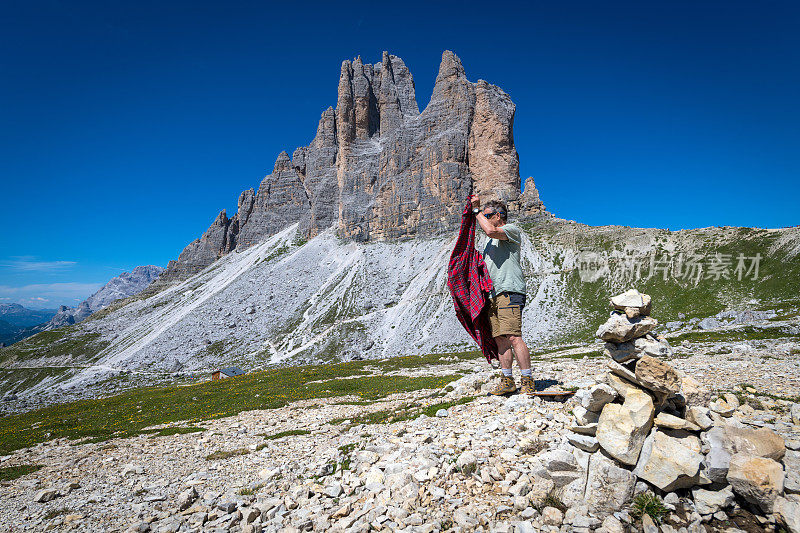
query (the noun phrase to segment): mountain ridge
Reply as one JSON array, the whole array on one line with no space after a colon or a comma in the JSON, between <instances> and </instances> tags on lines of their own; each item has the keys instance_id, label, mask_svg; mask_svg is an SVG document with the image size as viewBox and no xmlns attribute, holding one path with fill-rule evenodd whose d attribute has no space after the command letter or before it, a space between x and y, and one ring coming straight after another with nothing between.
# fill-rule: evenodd
<instances>
[{"instance_id":1,"label":"mountain ridge","mask_svg":"<svg viewBox=\"0 0 800 533\"><path fill-rule=\"evenodd\" d=\"M73 308L65 306L60 306L56 313L45 326L44 329L48 330L81 322L93 313L105 307L116 300L137 294L143 290L155 280L166 270L158 265L144 265L135 267L131 272L125 272L112 278L102 287L77 306Z\"/></svg>"}]
</instances>

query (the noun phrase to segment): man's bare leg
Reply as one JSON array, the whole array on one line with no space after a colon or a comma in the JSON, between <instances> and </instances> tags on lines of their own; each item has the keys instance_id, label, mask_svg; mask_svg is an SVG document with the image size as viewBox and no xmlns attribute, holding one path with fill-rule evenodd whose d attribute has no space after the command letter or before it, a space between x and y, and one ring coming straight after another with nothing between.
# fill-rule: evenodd
<instances>
[{"instance_id":1,"label":"man's bare leg","mask_svg":"<svg viewBox=\"0 0 800 533\"><path fill-rule=\"evenodd\" d=\"M510 346L513 347L513 352L521 370L526 370L531 368L530 355L528 347L521 336L512 335L508 335L508 341ZM511 363L510 354L509 355L508 367L511 368ZM502 365L502 356L501 358L501 367Z\"/></svg>"},{"instance_id":2,"label":"man's bare leg","mask_svg":"<svg viewBox=\"0 0 800 533\"><path fill-rule=\"evenodd\" d=\"M513 363L512 344L505 334L494 338L498 348L498 353L501 369L511 369Z\"/></svg>"},{"instance_id":3,"label":"man's bare leg","mask_svg":"<svg viewBox=\"0 0 800 533\"><path fill-rule=\"evenodd\" d=\"M527 346L521 336L509 335L508 342L511 344L522 374L521 381L522 385L519 392L530 395L535 392L535 383L533 379L530 366L530 354Z\"/></svg>"}]
</instances>

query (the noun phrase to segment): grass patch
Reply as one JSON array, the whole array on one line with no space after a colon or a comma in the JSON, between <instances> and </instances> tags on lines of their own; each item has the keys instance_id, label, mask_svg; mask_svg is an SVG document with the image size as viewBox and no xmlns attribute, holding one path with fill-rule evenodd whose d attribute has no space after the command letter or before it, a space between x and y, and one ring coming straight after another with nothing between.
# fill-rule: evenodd
<instances>
[{"instance_id":1,"label":"grass patch","mask_svg":"<svg viewBox=\"0 0 800 533\"><path fill-rule=\"evenodd\" d=\"M280 438L289 436L306 435L312 433L308 430L300 429L294 430L289 430L270 435L265 435L265 439L270 440L275 440Z\"/></svg>"},{"instance_id":2,"label":"grass patch","mask_svg":"<svg viewBox=\"0 0 800 533\"><path fill-rule=\"evenodd\" d=\"M464 397L455 401L438 403L433 404L426 406L422 406L418 404L406 404L398 408L393 409L381 410L369 413L365 413L354 417L332 419L329 423L334 425L343 423L349 421L348 427L353 427L357 425L382 424L387 424L415 419L423 415L431 417L435 416L436 412L441 409L448 409L456 405L462 405L472 401L477 397Z\"/></svg>"},{"instance_id":3,"label":"grass patch","mask_svg":"<svg viewBox=\"0 0 800 533\"><path fill-rule=\"evenodd\" d=\"M576 360L581 360L585 358L598 358L604 356L603 351L599 349L591 351L576 353L557 355L556 358L566 358Z\"/></svg>"},{"instance_id":4,"label":"grass patch","mask_svg":"<svg viewBox=\"0 0 800 533\"><path fill-rule=\"evenodd\" d=\"M219 450L208 455L204 458L208 461L225 459L241 455L245 455L249 453L249 449L245 448L238 448L231 450Z\"/></svg>"},{"instance_id":5,"label":"grass patch","mask_svg":"<svg viewBox=\"0 0 800 533\"><path fill-rule=\"evenodd\" d=\"M631 506L630 515L637 520L641 519L643 515L648 514L656 524L659 524L668 511L659 497L649 492L639 494L635 497Z\"/></svg>"},{"instance_id":6,"label":"grass patch","mask_svg":"<svg viewBox=\"0 0 800 533\"><path fill-rule=\"evenodd\" d=\"M9 467L0 468L0 481L8 481L13 480L36 471L43 467L41 465L21 465Z\"/></svg>"},{"instance_id":7,"label":"grass patch","mask_svg":"<svg viewBox=\"0 0 800 533\"><path fill-rule=\"evenodd\" d=\"M800 402L800 395L792 397L776 395L756 390L755 392L746 392L750 395L769 398L773 400L781 400L795 403ZM744 391L747 387L756 388L747 383L743 383L738 386ZM734 392L737 396L737 398L743 396L741 392ZM747 403L749 403L751 399L747 399ZM739 403L744 403L746 402L741 402L741 398Z\"/></svg>"},{"instance_id":8,"label":"grass patch","mask_svg":"<svg viewBox=\"0 0 800 533\"><path fill-rule=\"evenodd\" d=\"M152 434L153 437L167 436L179 434L187 434L191 433L202 432L206 430L206 428L188 426L190 427L170 427L157 429L143 430L142 429L141 433L146 434Z\"/></svg>"},{"instance_id":9,"label":"grass patch","mask_svg":"<svg viewBox=\"0 0 800 533\"><path fill-rule=\"evenodd\" d=\"M479 350L470 350L469 351L433 354L414 356L404 356L381 360L375 360L371 361L373 365L378 367L383 372L388 372L397 371L408 368L415 369L428 366L452 364L464 361L481 360L485 360Z\"/></svg>"},{"instance_id":10,"label":"grass patch","mask_svg":"<svg viewBox=\"0 0 800 533\"><path fill-rule=\"evenodd\" d=\"M56 438L86 439L90 442L140 435L145 428L185 421L195 422L232 416L242 411L279 408L292 402L306 399L354 396L361 401L374 401L387 395L423 389L440 389L458 377L454 376L428 376L366 375L365 367L375 361L353 361L345 363L323 364L269 369L227 380L209 381L194 385L140 388L106 398L85 400L57 405L0 418L0 455Z\"/></svg>"}]
</instances>

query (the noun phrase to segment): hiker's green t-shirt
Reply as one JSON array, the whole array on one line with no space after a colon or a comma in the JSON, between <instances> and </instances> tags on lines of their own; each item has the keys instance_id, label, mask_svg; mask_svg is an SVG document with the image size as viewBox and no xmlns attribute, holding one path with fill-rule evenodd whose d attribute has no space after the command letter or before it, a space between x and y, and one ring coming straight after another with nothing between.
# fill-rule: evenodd
<instances>
[{"instance_id":1,"label":"hiker's green t-shirt","mask_svg":"<svg viewBox=\"0 0 800 533\"><path fill-rule=\"evenodd\" d=\"M501 226L508 238L507 240L493 239L488 239L483 253L488 272L493 283L492 297L505 291L526 294L526 286L521 266L521 228L511 223L507 223Z\"/></svg>"}]
</instances>

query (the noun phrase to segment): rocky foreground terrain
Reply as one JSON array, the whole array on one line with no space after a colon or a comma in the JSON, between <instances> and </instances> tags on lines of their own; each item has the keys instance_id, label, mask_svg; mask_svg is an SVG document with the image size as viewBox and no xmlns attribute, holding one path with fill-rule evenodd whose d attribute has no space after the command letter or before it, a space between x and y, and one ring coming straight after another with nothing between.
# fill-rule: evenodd
<instances>
[{"instance_id":1,"label":"rocky foreground terrain","mask_svg":"<svg viewBox=\"0 0 800 533\"><path fill-rule=\"evenodd\" d=\"M709 343L684 340L673 345L657 333L647 305L641 302L641 313L623 305L597 332L606 342L602 355L579 348L556 350L533 360L538 387L575 388L578 392L564 403L516 395L506 398L485 395L499 376L481 359L463 361L442 357L438 364L394 371L396 375L465 374L440 390L418 390L364 403L357 396L307 400L271 410L247 411L228 418L170 425L198 427L202 432L164 436L142 436L82 444L62 439L22 449L2 458L2 467L27 464L45 465L38 471L1 484L0 505L6 530L155 531L594 531L800 531L800 343L795 339L757 339ZM662 521L657 525L646 511Z\"/></svg>"}]
</instances>

